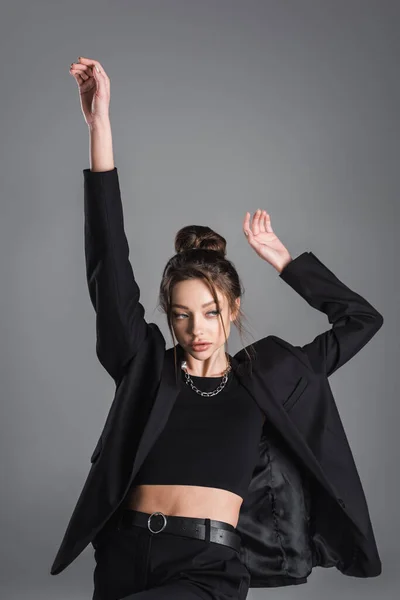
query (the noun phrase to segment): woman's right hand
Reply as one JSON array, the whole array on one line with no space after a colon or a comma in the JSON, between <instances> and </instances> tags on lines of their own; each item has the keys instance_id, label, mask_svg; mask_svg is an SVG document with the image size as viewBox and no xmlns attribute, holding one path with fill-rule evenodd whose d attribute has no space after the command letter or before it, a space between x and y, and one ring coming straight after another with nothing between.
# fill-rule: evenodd
<instances>
[{"instance_id":1,"label":"woman's right hand","mask_svg":"<svg viewBox=\"0 0 400 600\"><path fill-rule=\"evenodd\" d=\"M110 91L110 80L101 64L95 60L83 57L79 57L79 62L71 64L70 70L70 74L74 76L78 86L82 111L86 122L88 126L92 126L98 121L100 122L109 119Z\"/></svg>"}]
</instances>

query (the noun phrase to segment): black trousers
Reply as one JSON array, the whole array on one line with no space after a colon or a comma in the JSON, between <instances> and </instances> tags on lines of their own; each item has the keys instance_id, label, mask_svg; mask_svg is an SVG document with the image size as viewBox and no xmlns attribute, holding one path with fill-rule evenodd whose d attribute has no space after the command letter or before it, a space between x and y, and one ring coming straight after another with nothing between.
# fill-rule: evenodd
<instances>
[{"instance_id":1,"label":"black trousers","mask_svg":"<svg viewBox=\"0 0 400 600\"><path fill-rule=\"evenodd\" d=\"M244 600L247 596L250 584L250 573L242 562L238 551L229 546L210 541L187 537L164 531L153 533L148 529L135 525L128 529L118 529L118 520L119 516L118 511L92 542L96 564L93 577L94 581L94 592L92 600L200 600ZM236 531L234 527L227 523L226 528ZM199 521L199 519L184 517L189 521Z\"/></svg>"}]
</instances>

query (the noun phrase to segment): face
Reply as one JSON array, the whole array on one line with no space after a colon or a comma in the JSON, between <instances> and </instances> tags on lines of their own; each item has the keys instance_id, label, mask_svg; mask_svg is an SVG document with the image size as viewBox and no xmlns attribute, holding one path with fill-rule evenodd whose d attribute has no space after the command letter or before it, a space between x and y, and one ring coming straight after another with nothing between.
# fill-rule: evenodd
<instances>
[{"instance_id":1,"label":"face","mask_svg":"<svg viewBox=\"0 0 400 600\"><path fill-rule=\"evenodd\" d=\"M177 340L182 347L195 358L202 360L208 358L219 348L224 348L225 340L224 332L217 306L207 285L200 279L192 279L190 280L182 281L174 285L172 293L172 326ZM235 318L240 302L240 297L236 301L237 307L235 315L230 311L226 297L217 289L216 289L227 338L230 332L231 321ZM201 341L212 343L202 352L191 347L191 343Z\"/></svg>"}]
</instances>

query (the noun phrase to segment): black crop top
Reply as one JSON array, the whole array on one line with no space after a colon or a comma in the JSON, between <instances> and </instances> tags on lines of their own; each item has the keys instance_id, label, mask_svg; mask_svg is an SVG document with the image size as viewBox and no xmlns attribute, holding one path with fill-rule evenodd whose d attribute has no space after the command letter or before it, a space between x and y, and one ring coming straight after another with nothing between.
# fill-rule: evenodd
<instances>
[{"instance_id":1,"label":"black crop top","mask_svg":"<svg viewBox=\"0 0 400 600\"><path fill-rule=\"evenodd\" d=\"M185 381L184 373L181 369L181 387L165 427L157 439L135 477L134 484L171 484L213 487L225 489L245 498L258 455L258 446L262 430L264 414L231 370L226 386L216 395L207 397L197 394ZM191 375L194 385L202 391L213 391L221 383L222 377L201 377Z\"/></svg>"}]
</instances>

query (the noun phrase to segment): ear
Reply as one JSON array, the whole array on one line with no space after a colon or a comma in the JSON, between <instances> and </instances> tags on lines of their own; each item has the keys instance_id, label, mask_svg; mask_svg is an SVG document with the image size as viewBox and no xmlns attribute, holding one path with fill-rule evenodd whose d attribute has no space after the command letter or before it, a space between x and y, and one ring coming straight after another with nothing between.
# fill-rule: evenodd
<instances>
[{"instance_id":1,"label":"ear","mask_svg":"<svg viewBox=\"0 0 400 600\"><path fill-rule=\"evenodd\" d=\"M234 311L232 311L230 319L233 321L236 319L240 305L240 297L239 297L235 299L236 306Z\"/></svg>"}]
</instances>

